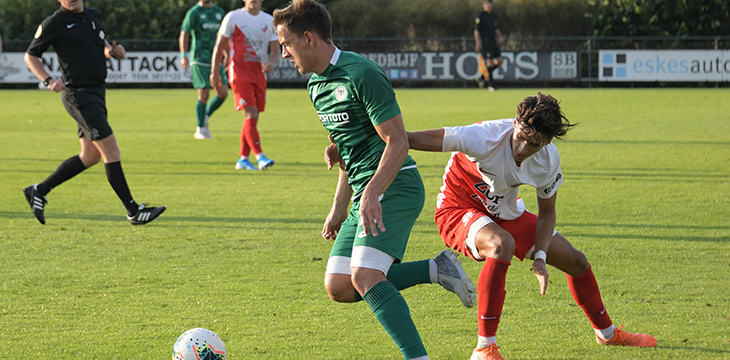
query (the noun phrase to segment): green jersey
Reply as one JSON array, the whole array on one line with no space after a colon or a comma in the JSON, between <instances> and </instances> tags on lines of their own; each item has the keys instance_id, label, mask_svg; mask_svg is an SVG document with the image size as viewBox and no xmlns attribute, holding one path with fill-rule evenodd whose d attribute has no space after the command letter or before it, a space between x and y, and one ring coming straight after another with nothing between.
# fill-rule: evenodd
<instances>
[{"instance_id":1,"label":"green jersey","mask_svg":"<svg viewBox=\"0 0 730 360\"><path fill-rule=\"evenodd\" d=\"M225 14L223 9L213 4L209 9L205 7L200 3L198 3L188 10L182 24L181 30L191 35L191 44L190 48L191 60L191 64L210 66L212 56L212 52L215 45L218 30Z\"/></svg>"},{"instance_id":2,"label":"green jersey","mask_svg":"<svg viewBox=\"0 0 730 360\"><path fill-rule=\"evenodd\" d=\"M324 127L329 131L334 142L337 146L340 155L345 162L350 185L356 196L360 194L376 171L386 144L376 131L375 126L401 114L392 86L384 71L375 63L356 53L337 49L329 66L322 74L313 74L308 83L309 95ZM401 167L415 167L415 161L409 155Z\"/></svg>"}]
</instances>

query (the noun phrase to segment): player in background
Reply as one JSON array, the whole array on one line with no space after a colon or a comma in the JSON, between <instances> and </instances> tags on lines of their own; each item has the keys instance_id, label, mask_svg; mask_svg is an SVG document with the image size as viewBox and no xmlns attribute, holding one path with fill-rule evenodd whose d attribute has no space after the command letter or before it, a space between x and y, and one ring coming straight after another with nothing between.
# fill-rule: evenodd
<instances>
[{"instance_id":1,"label":"player in background","mask_svg":"<svg viewBox=\"0 0 730 360\"><path fill-rule=\"evenodd\" d=\"M234 93L235 109L243 112L244 119L240 137L240 149L236 169L249 170L265 170L274 165L274 160L267 158L262 149L257 125L259 114L265 110L266 98L266 75L273 70L280 56L280 51L277 41L277 36L271 24L272 17L261 10L263 0L244 0L245 4L243 8L231 11L223 19L214 48L210 81L213 86L221 86L222 80L218 70L224 53L227 48L229 55L229 66L228 71L230 85ZM252 149L257 161L256 166L248 159Z\"/></svg>"},{"instance_id":2,"label":"player in background","mask_svg":"<svg viewBox=\"0 0 730 360\"><path fill-rule=\"evenodd\" d=\"M342 51L333 44L331 34L331 17L323 5L313 0L295 0L287 8L274 11L274 23L282 49L282 56L291 60L300 74L313 73L308 84L309 96L323 125L329 132L334 145L328 148L325 160L331 168L337 163L339 170L339 179L331 210L323 225L322 236L326 239L335 239L325 272L325 288L333 301L349 303L365 300L383 327L400 349L405 359L428 359L427 353L411 317L409 308L399 290L420 284L437 282L450 291L457 293L465 306L472 307L474 302L474 289L454 253L447 249L432 259L402 263L410 232L423 207L425 194L422 181L415 162L408 154L408 144L402 116L391 85L383 70L375 63L353 52ZM347 210L352 198L352 209Z\"/></svg>"},{"instance_id":3,"label":"player in background","mask_svg":"<svg viewBox=\"0 0 730 360\"><path fill-rule=\"evenodd\" d=\"M179 37L180 59L182 68L186 71L190 71L193 88L197 89L198 96L195 109L197 121L197 126L194 139L207 139L212 138L209 128L209 118L222 104L228 95L228 83L224 68L219 67L222 81L215 87L216 95L208 102L211 85L209 81L210 75L212 54L220 24L225 14L223 9L213 4L211 0L201 0L188 10L182 24Z\"/></svg>"},{"instance_id":4,"label":"player in background","mask_svg":"<svg viewBox=\"0 0 730 360\"><path fill-rule=\"evenodd\" d=\"M557 100L548 95L539 94L523 99L517 108L517 116L513 119L486 121L471 125L413 132L408 133L410 148L427 151L454 152L446 167L443 184L437 199L435 217L440 234L447 246L473 259L484 263L477 282L478 306L478 341L471 360L503 359L498 350L496 333L506 295L505 286L506 274L512 257L533 259L533 270L539 282L541 295L545 295L548 283L547 263L564 272L572 295L584 312L595 330L598 344L649 347L655 347L658 341L650 335L630 333L614 326L603 304L597 283L586 256L571 245L566 238L555 230L557 190L563 183L559 152L551 140L562 138L573 125L564 116ZM537 215L525 210L524 203L517 197L519 186L528 184L536 188L538 208Z\"/></svg>"},{"instance_id":5,"label":"player in background","mask_svg":"<svg viewBox=\"0 0 730 360\"><path fill-rule=\"evenodd\" d=\"M483 75L478 78L477 82L480 88L486 87L491 91L496 91L497 89L493 81L493 70L502 65L503 59L498 44L502 43L504 39L498 27L498 23L495 15L493 11L493 0L482 0L483 11L479 13L475 21L475 26L474 35L476 46L475 51L480 54L485 63L488 74L488 79L485 79Z\"/></svg>"},{"instance_id":6,"label":"player in background","mask_svg":"<svg viewBox=\"0 0 730 360\"><path fill-rule=\"evenodd\" d=\"M45 225L44 209L47 202L46 195L54 188L94 165L103 159L108 181L128 211L127 219L134 225L147 224L165 211L165 207L147 207L136 203L128 187L121 164L120 150L108 121L105 99L105 80L107 75L106 58L123 59L126 54L124 47L113 42L107 42L104 27L99 13L94 8L86 8L83 0L59 0L61 7L41 23L23 59L29 68L50 89L57 93L61 92L62 101L68 113L76 120L81 148L80 154L67 159L43 182L24 188L25 197L38 221ZM43 66L40 57L50 46L54 47L61 65L62 81L51 77Z\"/></svg>"}]
</instances>

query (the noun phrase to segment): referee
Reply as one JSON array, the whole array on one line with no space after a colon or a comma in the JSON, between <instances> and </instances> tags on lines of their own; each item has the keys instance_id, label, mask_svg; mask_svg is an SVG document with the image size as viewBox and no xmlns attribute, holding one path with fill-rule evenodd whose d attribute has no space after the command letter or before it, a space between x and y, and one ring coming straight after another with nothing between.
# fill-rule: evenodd
<instances>
[{"instance_id":1,"label":"referee","mask_svg":"<svg viewBox=\"0 0 730 360\"><path fill-rule=\"evenodd\" d=\"M487 87L489 91L496 91L497 89L493 81L493 71L502 65L503 60L498 43L502 43L504 39L499 29L497 20L493 11L493 0L482 0L483 11L479 13L475 21L475 26L474 35L476 46L476 52L480 53L485 63L488 73L488 80L482 76L476 81L481 88Z\"/></svg>"},{"instance_id":2,"label":"referee","mask_svg":"<svg viewBox=\"0 0 730 360\"><path fill-rule=\"evenodd\" d=\"M81 150L79 154L66 160L43 182L24 188L24 193L32 211L41 224L45 224L44 208L47 203L46 196L52 189L99 162L103 158L108 181L126 208L129 220L134 226L148 223L165 211L166 207L146 207L135 202L128 187L120 162L120 151L108 120L105 101L106 58L123 59L126 53L124 47L113 42L109 44L105 39L105 32L99 13L94 9L84 7L84 0L58 0L62 7L41 23L25 55L25 61L30 70L51 90L62 93L62 101L67 111L77 122ZM52 45L58 56L62 72L62 80L52 78L41 64L40 57Z\"/></svg>"}]
</instances>

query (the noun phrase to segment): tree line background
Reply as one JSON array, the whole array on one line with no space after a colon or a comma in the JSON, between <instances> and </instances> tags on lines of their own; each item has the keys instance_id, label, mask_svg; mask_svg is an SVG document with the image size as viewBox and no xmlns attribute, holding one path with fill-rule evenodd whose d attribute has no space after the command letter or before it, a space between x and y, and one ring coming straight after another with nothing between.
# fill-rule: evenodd
<instances>
[{"instance_id":1,"label":"tree line background","mask_svg":"<svg viewBox=\"0 0 730 360\"><path fill-rule=\"evenodd\" d=\"M707 36L730 35L730 4L726 0L494 0L496 13L502 33L509 37L581 36ZM413 38L418 37L472 37L475 16L481 9L481 0L319 0L326 5L333 18L333 37L338 38L391 37ZM110 39L177 39L185 12L197 2L190 0L85 0L86 5L100 11ZM0 0L0 33L5 41L5 51L23 51L43 19L60 7L56 0ZM263 10L270 13L289 4L290 0L265 0ZM213 2L227 11L242 7L243 0L220 0Z\"/></svg>"}]
</instances>

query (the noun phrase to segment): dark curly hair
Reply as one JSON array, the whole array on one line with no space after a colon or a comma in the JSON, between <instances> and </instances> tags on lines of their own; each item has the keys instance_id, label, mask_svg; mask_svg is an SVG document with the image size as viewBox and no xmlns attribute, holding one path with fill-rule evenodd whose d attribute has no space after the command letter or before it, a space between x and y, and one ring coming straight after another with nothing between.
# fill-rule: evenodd
<instances>
[{"instance_id":1,"label":"dark curly hair","mask_svg":"<svg viewBox=\"0 0 730 360\"><path fill-rule=\"evenodd\" d=\"M331 33L332 20L330 15L325 6L315 0L293 0L291 4L285 8L273 11L273 25L277 28L279 24L288 27L290 31L299 37L306 31L310 31L316 33L325 41L330 42L332 38Z\"/></svg>"},{"instance_id":2,"label":"dark curly hair","mask_svg":"<svg viewBox=\"0 0 730 360\"><path fill-rule=\"evenodd\" d=\"M538 92L537 96L530 96L524 99L517 107L517 114L516 119L527 136L536 137L541 143L545 144L554 139L561 139L567 132L567 131L578 123L572 125L563 113L557 100L549 95Z\"/></svg>"}]
</instances>

